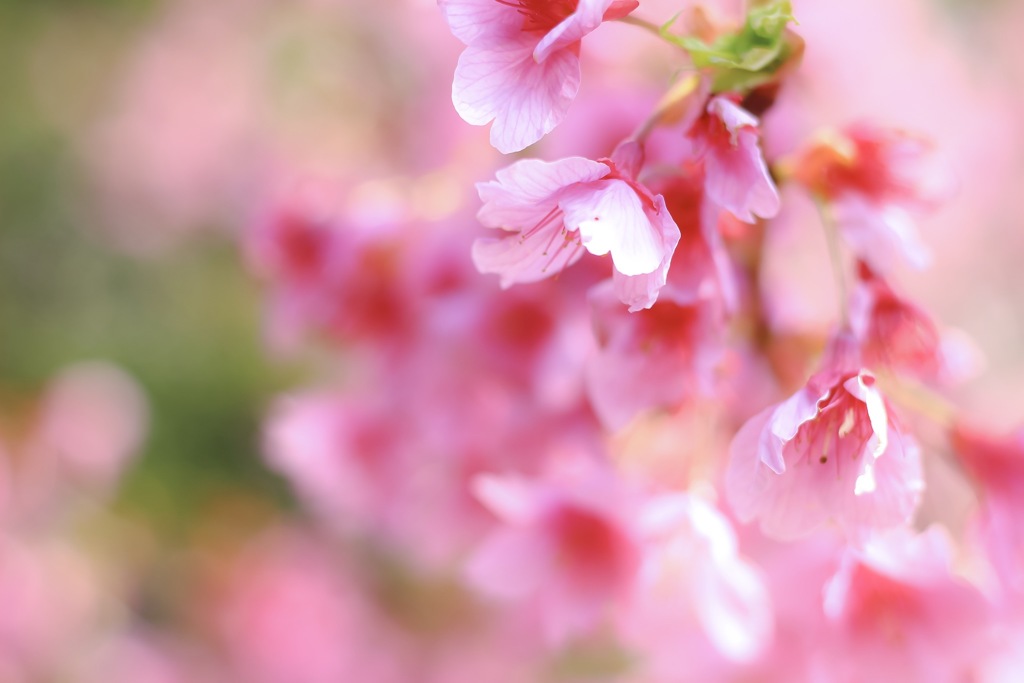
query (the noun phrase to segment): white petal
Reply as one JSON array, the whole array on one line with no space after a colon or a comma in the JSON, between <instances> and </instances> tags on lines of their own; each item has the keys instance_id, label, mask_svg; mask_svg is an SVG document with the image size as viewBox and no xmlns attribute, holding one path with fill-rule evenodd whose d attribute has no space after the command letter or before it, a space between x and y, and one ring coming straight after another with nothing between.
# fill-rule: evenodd
<instances>
[{"instance_id":1,"label":"white petal","mask_svg":"<svg viewBox=\"0 0 1024 683\"><path fill-rule=\"evenodd\" d=\"M578 229L584 246L590 253L597 255L611 254L615 269L624 275L639 275L653 272L660 266L665 254L665 247L647 215L635 190L622 180L606 180L589 184L569 193L559 202L565 214L565 224L570 229Z\"/></svg>"}]
</instances>

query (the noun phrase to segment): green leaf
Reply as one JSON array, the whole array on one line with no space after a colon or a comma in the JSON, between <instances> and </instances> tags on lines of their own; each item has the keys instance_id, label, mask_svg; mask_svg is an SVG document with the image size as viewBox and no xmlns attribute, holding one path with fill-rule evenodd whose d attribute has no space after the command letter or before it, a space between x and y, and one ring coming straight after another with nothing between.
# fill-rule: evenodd
<instances>
[{"instance_id":1,"label":"green leaf","mask_svg":"<svg viewBox=\"0 0 1024 683\"><path fill-rule=\"evenodd\" d=\"M769 0L751 5L743 26L736 32L720 36L710 45L696 37L688 36L671 36L675 42L689 52L695 66L714 71L712 88L716 92L748 90L771 80L772 75L784 64L789 54L789 47L784 34L789 21L794 21L789 0Z\"/></svg>"},{"instance_id":2,"label":"green leaf","mask_svg":"<svg viewBox=\"0 0 1024 683\"><path fill-rule=\"evenodd\" d=\"M791 12L791 6L789 0L782 0L752 7L748 13L747 23L751 31L759 36L769 39L776 39L780 36L789 22L795 20Z\"/></svg>"}]
</instances>

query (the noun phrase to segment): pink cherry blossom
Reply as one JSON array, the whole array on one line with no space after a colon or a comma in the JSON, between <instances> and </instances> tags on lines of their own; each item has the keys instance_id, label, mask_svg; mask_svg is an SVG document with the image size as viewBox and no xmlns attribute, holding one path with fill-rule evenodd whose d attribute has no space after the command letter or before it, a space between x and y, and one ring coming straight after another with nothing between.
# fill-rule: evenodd
<instances>
[{"instance_id":1,"label":"pink cherry blossom","mask_svg":"<svg viewBox=\"0 0 1024 683\"><path fill-rule=\"evenodd\" d=\"M820 670L829 674L829 680L845 683L870 680L891 680L952 682L966 680L966 673L985 645L988 605L978 590L951 573L951 551L949 539L942 528L935 526L916 536L910 529L899 529L873 538L861 549L848 549L838 571L825 586L823 607L831 628L820 640Z\"/></svg>"},{"instance_id":2,"label":"pink cherry blossom","mask_svg":"<svg viewBox=\"0 0 1024 683\"><path fill-rule=\"evenodd\" d=\"M27 674L23 680L30 681L53 678L58 668L97 629L104 604L103 598L104 586L98 564L64 539L45 537L37 532L36 538L24 540L6 531L0 535L0 599L5 607L0 613L0 674L7 674L11 670Z\"/></svg>"},{"instance_id":3,"label":"pink cherry blossom","mask_svg":"<svg viewBox=\"0 0 1024 683\"><path fill-rule=\"evenodd\" d=\"M70 508L72 501L110 493L141 445L148 426L148 408L145 396L133 378L114 365L99 361L77 363L62 370L51 382L41 397L38 408L16 439L0 430L0 519L7 517L12 524L27 524L32 519L49 517L58 511Z\"/></svg>"},{"instance_id":4,"label":"pink cherry blossom","mask_svg":"<svg viewBox=\"0 0 1024 683\"><path fill-rule=\"evenodd\" d=\"M955 425L952 435L953 445L959 461L977 483L980 496L977 524L982 543L1003 589L1013 596L1024 596L1024 525L1020 524L1024 516L1024 429L1005 436L993 435L962 421Z\"/></svg>"},{"instance_id":5,"label":"pink cherry blossom","mask_svg":"<svg viewBox=\"0 0 1024 683\"><path fill-rule=\"evenodd\" d=\"M868 366L888 369L927 380L954 380L971 373L978 363L977 353L970 344L957 336L942 333L923 309L898 295L887 282L860 263L858 283L850 295L850 325L859 342L863 360Z\"/></svg>"},{"instance_id":6,"label":"pink cherry blossom","mask_svg":"<svg viewBox=\"0 0 1024 683\"><path fill-rule=\"evenodd\" d=\"M390 226L358 226L345 215L318 205L309 198L296 193L269 208L252 226L246 236L246 247L250 268L271 287L269 331L271 343L283 350L290 350L307 333L316 333L337 341L361 340L391 343L404 339L411 323L412 312L409 299L403 295L403 245Z\"/></svg>"},{"instance_id":7,"label":"pink cherry blossom","mask_svg":"<svg viewBox=\"0 0 1024 683\"><path fill-rule=\"evenodd\" d=\"M874 376L862 368L851 349L856 342L844 335L835 340L823 368L808 381L807 385L785 401L751 418L740 430L732 442L725 486L730 503L741 521L758 520L764 533L781 539L802 536L831 521L852 533L874 528L895 526L908 521L915 509L924 486L918 449L910 436L904 433L877 385Z\"/></svg>"},{"instance_id":8,"label":"pink cherry blossom","mask_svg":"<svg viewBox=\"0 0 1024 683\"><path fill-rule=\"evenodd\" d=\"M485 226L515 233L504 238L482 238L473 245L473 259L480 272L500 274L502 287L540 280L557 273L578 260L585 251L598 256L611 255L616 292L632 312L652 306L666 280L671 258L679 238L679 230L666 208L664 198L653 194L634 179L639 163L627 145L619 148L614 158L594 161L574 156L554 162L524 159L498 172L497 180L477 185L484 204L477 216Z\"/></svg>"},{"instance_id":9,"label":"pink cherry blossom","mask_svg":"<svg viewBox=\"0 0 1024 683\"><path fill-rule=\"evenodd\" d=\"M722 353L723 320L720 304L709 298L693 298L683 294L670 285L664 288L658 300L650 309L630 314L623 310L615 298L611 282L607 281L593 290L590 297L598 348L587 363L587 386L592 405L604 424L612 431L624 427L638 412L654 408L672 409L680 407L688 398L712 395L714 387L714 371Z\"/></svg>"},{"instance_id":10,"label":"pink cherry blossom","mask_svg":"<svg viewBox=\"0 0 1024 683\"><path fill-rule=\"evenodd\" d=\"M651 496L643 505L638 517L645 550L631 601L618 619L623 640L639 657L640 680L662 683L680 680L682 671L688 675L682 680L731 680L723 674L739 663L750 662L762 654L771 641L773 630L773 606L762 576L753 564L740 555L736 535L729 521L708 502L695 494L675 493Z\"/></svg>"},{"instance_id":11,"label":"pink cherry blossom","mask_svg":"<svg viewBox=\"0 0 1024 683\"><path fill-rule=\"evenodd\" d=\"M705 173L705 190L709 199L743 221L753 223L758 218L773 218L781 208L779 194L765 161L759 143L759 120L726 96L717 96L709 102L705 112L695 123L689 134L694 141L698 155L704 159Z\"/></svg>"},{"instance_id":12,"label":"pink cherry blossom","mask_svg":"<svg viewBox=\"0 0 1024 683\"><path fill-rule=\"evenodd\" d=\"M48 388L33 445L40 450L31 457L39 458L52 457L67 478L83 485L101 489L112 487L141 444L148 425L148 411L145 397L135 380L122 370L108 363L90 362L77 364L62 371Z\"/></svg>"},{"instance_id":13,"label":"pink cherry blossom","mask_svg":"<svg viewBox=\"0 0 1024 683\"><path fill-rule=\"evenodd\" d=\"M886 129L869 123L857 123L832 136L810 145L797 156L793 166L796 179L818 197L829 203L832 214L850 248L875 271L884 275L890 273L902 259L918 269L927 265L929 256L915 229L913 217L935 207L940 199L949 192L949 180L935 160L929 142L901 131Z\"/></svg>"},{"instance_id":14,"label":"pink cherry blossom","mask_svg":"<svg viewBox=\"0 0 1024 683\"><path fill-rule=\"evenodd\" d=\"M640 549L629 514L629 497L610 472L588 470L561 480L534 480L510 476L482 476L474 482L474 491L480 500L503 524L487 537L471 558L466 571L467 580L481 592L498 599L522 601L532 597L540 608L547 639L556 644L596 628L612 605L626 597L640 562Z\"/></svg>"},{"instance_id":15,"label":"pink cherry blossom","mask_svg":"<svg viewBox=\"0 0 1024 683\"><path fill-rule=\"evenodd\" d=\"M604 21L628 15L639 4L634 0L438 0L453 34L467 46L459 59L452 88L452 99L458 114L469 123L481 126L493 121L490 136L491 144L503 153L516 152L536 142L556 127L565 116L579 89L581 74L579 55L580 41Z\"/></svg>"},{"instance_id":16,"label":"pink cherry blossom","mask_svg":"<svg viewBox=\"0 0 1024 683\"><path fill-rule=\"evenodd\" d=\"M239 558L224 592L211 605L204 605L224 646L227 662L239 681L255 683L325 683L354 679L376 683L396 683L408 679L400 673L403 664L402 643L384 627L350 566L329 554L322 541L298 531L278 530L255 540Z\"/></svg>"},{"instance_id":17,"label":"pink cherry blossom","mask_svg":"<svg viewBox=\"0 0 1024 683\"><path fill-rule=\"evenodd\" d=\"M654 180L649 184L653 192L664 196L667 208L680 230L681 236L671 261L669 283L681 294L693 297L720 298L728 310L733 311L738 304L738 286L735 270L724 244L720 226L723 217L729 216L706 195L703 169L701 164L692 161L680 164L670 176Z\"/></svg>"}]
</instances>

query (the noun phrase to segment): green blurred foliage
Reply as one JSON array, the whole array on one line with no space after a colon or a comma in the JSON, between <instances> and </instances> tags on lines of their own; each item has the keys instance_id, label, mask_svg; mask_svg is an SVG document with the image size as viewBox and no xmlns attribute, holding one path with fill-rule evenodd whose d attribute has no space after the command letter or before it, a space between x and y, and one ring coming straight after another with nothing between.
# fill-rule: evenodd
<instances>
[{"instance_id":1,"label":"green blurred foliage","mask_svg":"<svg viewBox=\"0 0 1024 683\"><path fill-rule=\"evenodd\" d=\"M296 368L284 368L268 358L262 345L261 298L257 286L243 270L235 243L211 233L158 256L136 257L118 253L96 236L103 232L84 192L85 180L73 154L71 135L46 120L33 98L32 48L53 21L67 22L69 12L91 26L114 26L109 32L126 45L155 3L149 0L39 1L0 0L0 397L9 405L38 393L49 377L71 362L88 359L108 359L130 372L143 386L151 405L151 430L146 445L126 474L114 508L153 527L162 538L183 540L204 513L224 495L250 497L273 509L290 505L282 482L262 466L258 444L261 419L273 395L296 382ZM80 59L109 59L83 50ZM114 63L98 67L113 72Z\"/></svg>"}]
</instances>

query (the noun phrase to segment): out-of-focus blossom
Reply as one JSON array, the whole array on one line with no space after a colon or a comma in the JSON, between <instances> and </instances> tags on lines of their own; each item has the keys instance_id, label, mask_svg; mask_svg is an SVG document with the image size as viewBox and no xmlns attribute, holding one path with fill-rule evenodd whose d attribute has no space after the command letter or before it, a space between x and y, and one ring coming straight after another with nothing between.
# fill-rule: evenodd
<instances>
[{"instance_id":1,"label":"out-of-focus blossom","mask_svg":"<svg viewBox=\"0 0 1024 683\"><path fill-rule=\"evenodd\" d=\"M139 385L122 370L110 364L95 362L77 364L62 371L48 388L38 425L36 447L51 451L72 479L77 478L85 485L103 489L112 485L140 446L148 425L147 404ZM29 457L44 457L40 453Z\"/></svg>"},{"instance_id":2,"label":"out-of-focus blossom","mask_svg":"<svg viewBox=\"0 0 1024 683\"><path fill-rule=\"evenodd\" d=\"M590 297L598 350L588 361L587 370L588 393L592 404L605 425L612 430L623 428L639 411L655 408L672 409L681 406L687 398L713 394L715 368L722 352L721 306L709 298L691 298L679 292L671 285L664 287L658 300L650 309L633 313L624 311L616 299L610 281L594 289Z\"/></svg>"},{"instance_id":3,"label":"out-of-focus blossom","mask_svg":"<svg viewBox=\"0 0 1024 683\"><path fill-rule=\"evenodd\" d=\"M561 122L578 91L581 75L579 56L579 41L604 21L628 15L639 4L633 0L439 0L453 34L467 46L459 59L452 88L453 102L460 116L469 123L481 126L493 121L490 136L491 144L503 153L516 152L536 142Z\"/></svg>"},{"instance_id":4,"label":"out-of-focus blossom","mask_svg":"<svg viewBox=\"0 0 1024 683\"><path fill-rule=\"evenodd\" d=\"M586 251L598 256L611 255L617 295L633 311L651 307L665 282L671 258L679 238L679 231L660 195L654 195L634 179L642 163L642 152L635 142L620 146L611 159L596 161L575 157L552 162L522 160L498 172L497 180L477 185L484 204L477 216L485 226L515 233L500 239L483 238L474 243L473 258L481 272L500 274L502 287L548 278L575 262Z\"/></svg>"},{"instance_id":5,"label":"out-of-focus blossom","mask_svg":"<svg viewBox=\"0 0 1024 683\"><path fill-rule=\"evenodd\" d=\"M691 161L679 165L670 176L650 180L651 189L664 196L667 207L680 230L681 236L671 261L669 281L674 289L689 296L721 299L727 310L734 310L738 303L738 286L735 270L723 241L720 226L723 217L728 215L706 195L703 168L699 163Z\"/></svg>"},{"instance_id":6,"label":"out-of-focus blossom","mask_svg":"<svg viewBox=\"0 0 1024 683\"><path fill-rule=\"evenodd\" d=\"M561 481L530 480L517 477L484 476L475 481L475 495L503 524L487 537L471 558L465 573L470 584L485 594L505 600L522 600L533 597L543 615L543 625L550 640L556 644L596 628L616 604L625 599L635 579L640 560L639 540L630 514L631 498L611 472L592 470L575 473Z\"/></svg>"},{"instance_id":7,"label":"out-of-focus blossom","mask_svg":"<svg viewBox=\"0 0 1024 683\"><path fill-rule=\"evenodd\" d=\"M1004 590L1015 596L1024 596L1024 524L1020 523L1024 516L1024 430L1002 437L994 436L964 422L959 422L953 429L952 442L959 461L978 484L980 499L978 526L984 548Z\"/></svg>"},{"instance_id":8,"label":"out-of-focus blossom","mask_svg":"<svg viewBox=\"0 0 1024 683\"><path fill-rule=\"evenodd\" d=\"M632 600L622 614L619 624L625 644L639 655L639 680L646 682L725 680L733 665L754 660L771 642L773 627L773 605L760 573L750 562L740 556L736 536L728 520L710 504L693 494L663 494L648 499L641 512L640 526L644 541L644 555Z\"/></svg>"},{"instance_id":9,"label":"out-of-focus blossom","mask_svg":"<svg viewBox=\"0 0 1024 683\"><path fill-rule=\"evenodd\" d=\"M265 279L271 288L268 330L272 343L283 349L293 348L306 333L315 333L335 341L367 341L392 345L406 338L413 315L411 298L413 291L405 287L402 276L404 251L397 237L386 226L360 227L345 217L301 197L294 196L269 210L263 218L255 223L247 236L248 257L253 271Z\"/></svg>"},{"instance_id":10,"label":"out-of-focus blossom","mask_svg":"<svg viewBox=\"0 0 1024 683\"><path fill-rule=\"evenodd\" d=\"M862 368L855 350L855 341L844 334L834 340L823 366L802 389L782 403L757 414L742 427L731 444L726 484L729 500L737 515L744 521L758 520L764 533L784 539L802 536L832 521L855 535L865 530L895 526L907 522L915 510L924 485L918 449L910 436L904 432L877 385L874 376Z\"/></svg>"},{"instance_id":11,"label":"out-of-focus blossom","mask_svg":"<svg viewBox=\"0 0 1024 683\"><path fill-rule=\"evenodd\" d=\"M872 272L866 264L860 262L857 285L851 294L849 312L851 329L858 340L865 366L886 369L931 381L954 380L970 373L977 364L977 354L967 342L959 337L942 334L927 313L918 306L898 295L886 281Z\"/></svg>"},{"instance_id":12,"label":"out-of-focus blossom","mask_svg":"<svg viewBox=\"0 0 1024 683\"><path fill-rule=\"evenodd\" d=\"M0 600L5 605L0 614L0 674L13 674L13 681L32 681L50 677L63 665L96 627L103 608L100 577L97 567L81 552L63 540L42 538L22 540L5 532L0 539Z\"/></svg>"},{"instance_id":13,"label":"out-of-focus blossom","mask_svg":"<svg viewBox=\"0 0 1024 683\"><path fill-rule=\"evenodd\" d=\"M73 679L82 683L212 683L225 680L225 672L219 671L195 650L169 637L139 628L130 631L111 634L80 658L73 667Z\"/></svg>"},{"instance_id":14,"label":"out-of-focus blossom","mask_svg":"<svg viewBox=\"0 0 1024 683\"><path fill-rule=\"evenodd\" d=\"M988 607L981 593L965 581L956 578L950 570L951 550L948 538L940 527L932 527L918 535L907 529L900 529L872 539L861 550L851 549L844 555L839 570L824 589L824 612L835 632L823 634L819 670L840 683L869 680L910 680L949 682L965 680L966 673L985 645Z\"/></svg>"},{"instance_id":15,"label":"out-of-focus blossom","mask_svg":"<svg viewBox=\"0 0 1024 683\"><path fill-rule=\"evenodd\" d=\"M372 608L365 600L364 588L358 584L343 560L334 558L323 548L300 533L281 533L265 537L243 556L233 577L213 614L227 653L228 662L237 679L257 683L328 683L356 678L369 683L400 683L402 662L400 641L389 639L390 632L379 624Z\"/></svg>"},{"instance_id":16,"label":"out-of-focus blossom","mask_svg":"<svg viewBox=\"0 0 1024 683\"><path fill-rule=\"evenodd\" d=\"M877 273L889 274L901 258L917 268L927 265L928 255L916 232L912 217L934 207L948 190L948 182L933 157L930 143L906 133L860 122L811 144L793 160L793 176L814 195L826 203L850 248Z\"/></svg>"},{"instance_id":17,"label":"out-of-focus blossom","mask_svg":"<svg viewBox=\"0 0 1024 683\"><path fill-rule=\"evenodd\" d=\"M68 507L68 502L78 495L103 495L108 493L140 446L148 425L148 408L142 390L130 376L115 366L100 362L84 362L66 368L51 381L39 402L39 406L20 438L0 447L0 454L6 461L0 467L0 512L9 516L13 525L34 517L49 517Z\"/></svg>"},{"instance_id":18,"label":"out-of-focus blossom","mask_svg":"<svg viewBox=\"0 0 1024 683\"><path fill-rule=\"evenodd\" d=\"M780 198L763 156L759 143L760 133L758 119L724 95L712 98L703 114L697 121L689 134L694 141L698 155L704 159L706 192L709 199L743 221L753 223L758 218L773 218L780 210Z\"/></svg>"}]
</instances>

